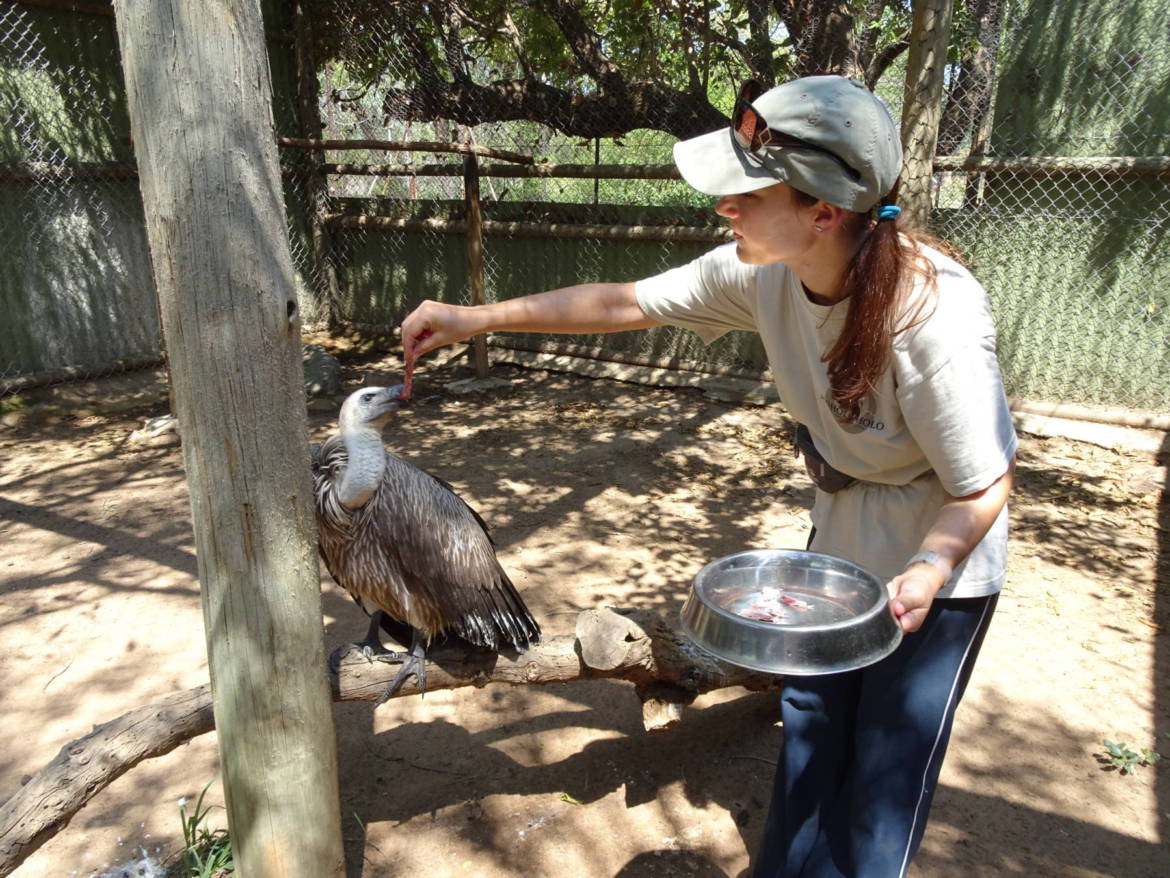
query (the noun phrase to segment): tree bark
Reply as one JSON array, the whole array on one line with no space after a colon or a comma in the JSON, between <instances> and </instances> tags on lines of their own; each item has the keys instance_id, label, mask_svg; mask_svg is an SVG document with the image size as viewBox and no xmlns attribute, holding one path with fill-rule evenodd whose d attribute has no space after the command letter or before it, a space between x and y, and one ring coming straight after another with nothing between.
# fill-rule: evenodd
<instances>
[{"instance_id":1,"label":"tree bark","mask_svg":"<svg viewBox=\"0 0 1170 878\"><path fill-rule=\"evenodd\" d=\"M432 650L427 663L428 691L498 683L542 684L604 678L632 681L642 704L644 728L654 732L679 722L683 707L704 692L736 686L759 692L778 688L780 678L721 663L695 648L671 623L651 611L587 610L578 616L575 635L552 638L518 655L499 655L481 650L450 648ZM164 755L185 742L216 727L208 685L203 685L136 708L66 745L54 759L0 807L0 878L11 874L23 860L61 829L91 798L143 759ZM333 678L333 701L376 700L396 674L399 666L350 657L343 661L339 675ZM417 694L417 681L412 677L394 697Z\"/></svg>"},{"instance_id":2,"label":"tree bark","mask_svg":"<svg viewBox=\"0 0 1170 878\"><path fill-rule=\"evenodd\" d=\"M860 80L864 74L859 62L858 46L853 13L848 0L807 0L803 2L793 2L778 4L782 11L782 17L794 42L797 58L794 71L795 76L826 74L837 74Z\"/></svg>"},{"instance_id":3,"label":"tree bark","mask_svg":"<svg viewBox=\"0 0 1170 878\"><path fill-rule=\"evenodd\" d=\"M776 66L773 55L775 51L771 38L769 22L769 0L748 0L746 7L748 24L747 53L747 63L752 75L769 88L776 84Z\"/></svg>"},{"instance_id":4,"label":"tree bark","mask_svg":"<svg viewBox=\"0 0 1170 878\"><path fill-rule=\"evenodd\" d=\"M906 222L910 227L925 228L929 221L932 197L932 172L939 125L944 72L953 4L953 0L913 0L913 21L907 67L901 134L905 153L900 194Z\"/></svg>"},{"instance_id":5,"label":"tree bark","mask_svg":"<svg viewBox=\"0 0 1170 878\"><path fill-rule=\"evenodd\" d=\"M581 69L599 85L602 91L612 94L621 94L625 92L626 81L621 72L604 51L599 37L588 25L582 16L579 4L570 0L537 0L537 4L552 18L564 36L569 47L578 61Z\"/></svg>"},{"instance_id":6,"label":"tree bark","mask_svg":"<svg viewBox=\"0 0 1170 878\"><path fill-rule=\"evenodd\" d=\"M966 138L970 136L970 153L983 155L986 151L987 130L990 124L991 103L1002 15L1005 3L988 0L977 0L970 11L976 22L975 34L976 48L970 56L963 59L954 74L940 121L936 151L938 155L952 155L958 152Z\"/></svg>"},{"instance_id":7,"label":"tree bark","mask_svg":"<svg viewBox=\"0 0 1170 878\"><path fill-rule=\"evenodd\" d=\"M299 315L283 205L271 105L271 86L259 2L119 0L116 19L147 229L178 418L183 425L183 453L192 508L216 723L219 729L225 793L238 875L318 878L343 874L335 741L327 680L321 675L324 641L307 446Z\"/></svg>"}]
</instances>

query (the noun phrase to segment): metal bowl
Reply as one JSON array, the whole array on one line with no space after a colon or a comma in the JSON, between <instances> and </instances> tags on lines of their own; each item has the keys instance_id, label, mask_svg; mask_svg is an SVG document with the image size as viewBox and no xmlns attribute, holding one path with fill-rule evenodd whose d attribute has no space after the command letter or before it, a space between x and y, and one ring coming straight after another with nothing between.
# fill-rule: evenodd
<instances>
[{"instance_id":1,"label":"metal bowl","mask_svg":"<svg viewBox=\"0 0 1170 878\"><path fill-rule=\"evenodd\" d=\"M696 575L690 595L681 612L682 630L702 649L727 662L762 672L799 675L832 673L858 669L888 656L901 641L902 631L889 606L889 597L882 581L858 565L832 556L799 550L769 549L741 552L712 561Z\"/></svg>"}]
</instances>

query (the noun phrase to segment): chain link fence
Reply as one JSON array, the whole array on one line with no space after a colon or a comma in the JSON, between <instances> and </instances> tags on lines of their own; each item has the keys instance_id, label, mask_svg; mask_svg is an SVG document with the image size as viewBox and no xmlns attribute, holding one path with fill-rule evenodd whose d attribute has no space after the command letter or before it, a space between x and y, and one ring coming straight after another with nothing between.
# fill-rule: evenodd
<instances>
[{"instance_id":1,"label":"chain link fence","mask_svg":"<svg viewBox=\"0 0 1170 878\"><path fill-rule=\"evenodd\" d=\"M1058 0L979 0L956 26L967 29L966 51L949 75L949 99L940 134L940 153L949 159L936 161L934 219L936 230L959 245L992 295L999 332L1001 359L1010 392L1018 397L1166 411L1170 406L1170 255L1165 243L1170 221L1170 55L1164 12L1157 3L1080 4Z\"/></svg>"},{"instance_id":2,"label":"chain link fence","mask_svg":"<svg viewBox=\"0 0 1170 878\"><path fill-rule=\"evenodd\" d=\"M337 20L312 23L326 33L329 58L318 66L321 137L327 141L402 144L465 144L529 159L528 163L481 156L476 161L476 184L485 223L483 283L486 302L587 281L630 279L666 270L718 240L717 224L707 201L674 177L609 179L590 176L590 168L671 166L674 135L647 127L611 137L572 136L535 122L515 120L467 124L443 118L421 121L393 116L393 104L422 79L407 52L389 53L385 47L404 45L398 10L357 1L330 4ZM466 158L458 153L360 146L325 151L329 201L330 269L337 271L340 318L348 323L392 327L425 297L468 305L473 299L468 274ZM726 341L712 354L687 333L667 328L623 338L574 336L559 341L611 357L660 357L665 350L675 358L743 365L758 372L763 360L751 361L751 340ZM572 235L572 228L710 226L706 244L685 244L648 237L637 241L582 233L571 237L551 237L545 227L555 224ZM511 337L511 343L529 346L548 343L548 337ZM507 78L510 72L496 70L495 78ZM527 71L511 71L518 79Z\"/></svg>"},{"instance_id":3,"label":"chain link fence","mask_svg":"<svg viewBox=\"0 0 1170 878\"><path fill-rule=\"evenodd\" d=\"M158 321L112 16L96 6L89 14L65 14L22 4L0 2L0 105L4 109L0 133L0 237L4 242L5 269L0 272L0 379L11 392L25 384L97 375L157 360L161 356Z\"/></svg>"},{"instance_id":4,"label":"chain link fence","mask_svg":"<svg viewBox=\"0 0 1170 878\"><path fill-rule=\"evenodd\" d=\"M659 92L638 92L644 126L625 131L625 108L615 106L609 131L603 113L589 133L521 120L477 121L466 110L473 81L548 83L555 72L592 63L605 75L603 60L657 52L664 67L678 57L680 83L694 55L711 56L704 87L716 111L726 114L761 39L777 72L839 68L828 27L808 22L797 36L782 22L748 22L744 44L720 55L708 44L683 44L653 24L610 28L602 45L589 43L587 17L562 27L586 26L575 59L535 8L561 9L575 4L524 4L479 27L480 8L458 4L386 4L363 0L267 0L265 10L292 251L307 322L394 326L423 298L469 303L467 149L479 149L472 178L483 214L483 294L490 301L583 281L637 279L682 263L720 240L712 204L669 173L679 108ZM1170 214L1170 57L1154 0L1084 7L1069 0L969 0L957 4L939 142L932 218L936 231L959 246L993 296L1008 391L1017 397L1163 411L1170 407L1170 260L1163 245ZM0 275L0 405L29 383L100 374L157 358L161 346L110 5L0 0L0 91L6 123L0 129L0 227L16 264ZM687 362L713 370L760 372L766 364L756 337L739 332L706 349L689 333L663 328L649 333L550 340L616 359ZM905 58L889 20L873 20L857 33L872 63L857 70L899 113ZM435 108L441 94L465 101L460 113L418 111L429 83ZM425 12L427 27L404 27L404 17ZM519 47L506 63L491 39ZM419 144L461 145L465 152L429 151ZM298 68L310 60L316 69L298 85ZM518 337L519 345L548 344L549 337ZM875 78L876 60L887 49L892 57Z\"/></svg>"}]
</instances>

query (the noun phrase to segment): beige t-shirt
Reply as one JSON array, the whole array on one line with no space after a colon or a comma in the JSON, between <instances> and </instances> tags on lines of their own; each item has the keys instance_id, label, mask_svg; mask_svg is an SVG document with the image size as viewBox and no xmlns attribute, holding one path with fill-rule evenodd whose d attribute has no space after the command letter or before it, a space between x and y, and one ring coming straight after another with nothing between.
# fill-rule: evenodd
<instances>
[{"instance_id":1,"label":"beige t-shirt","mask_svg":"<svg viewBox=\"0 0 1170 878\"><path fill-rule=\"evenodd\" d=\"M848 302L823 307L810 302L795 274L783 263L753 267L739 261L733 243L712 250L688 264L635 284L639 305L649 317L693 330L708 344L732 328L760 333L780 397L792 416L808 427L816 446L832 466L862 481L833 495L818 490L811 516L817 531L812 549L852 560L886 580L902 572L949 495L959 498L987 487L1006 472L1017 446L995 350L995 333L985 291L965 268L932 249L924 251L937 270L936 294L922 281L907 298L907 312L919 313L920 322L895 337L890 363L857 418L842 422L831 396L827 365L820 360L843 326ZM971 597L994 593L1002 586L1006 567L1007 512L1006 507L981 543L951 577L939 597Z\"/></svg>"}]
</instances>

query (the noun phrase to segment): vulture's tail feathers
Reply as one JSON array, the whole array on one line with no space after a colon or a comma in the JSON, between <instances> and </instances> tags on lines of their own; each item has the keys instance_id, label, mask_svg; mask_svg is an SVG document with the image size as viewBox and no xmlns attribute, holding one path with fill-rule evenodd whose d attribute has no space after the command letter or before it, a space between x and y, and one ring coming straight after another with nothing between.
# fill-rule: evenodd
<instances>
[{"instance_id":1,"label":"vulture's tail feathers","mask_svg":"<svg viewBox=\"0 0 1170 878\"><path fill-rule=\"evenodd\" d=\"M468 609L454 630L458 635L471 642L497 651L510 646L521 651L540 641L541 629L505 572L500 570L500 579L494 588L476 590L476 606Z\"/></svg>"}]
</instances>

